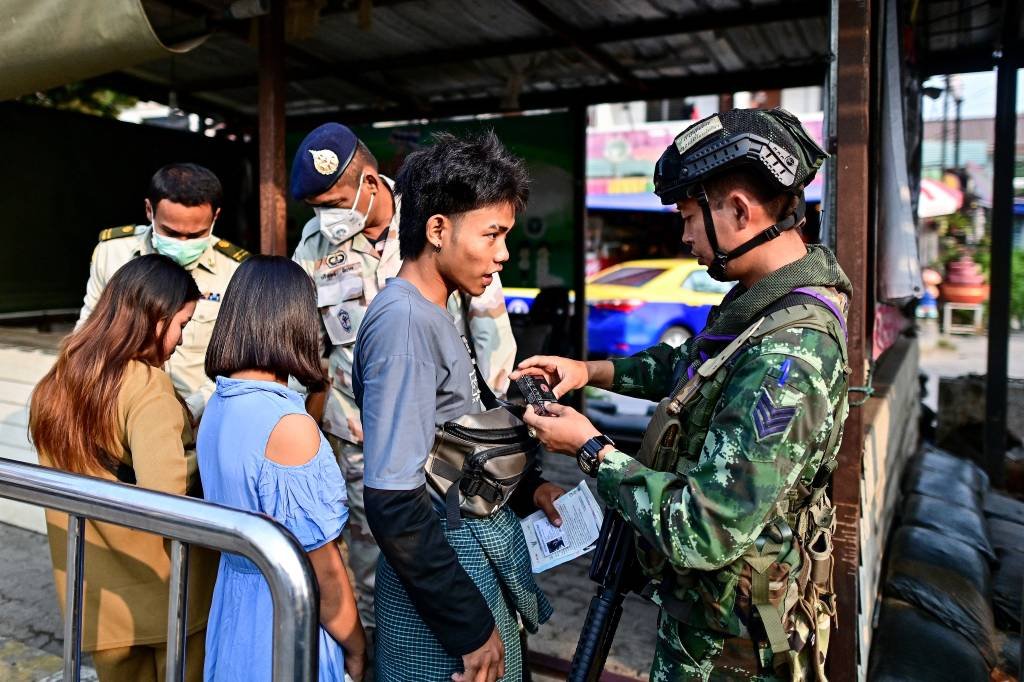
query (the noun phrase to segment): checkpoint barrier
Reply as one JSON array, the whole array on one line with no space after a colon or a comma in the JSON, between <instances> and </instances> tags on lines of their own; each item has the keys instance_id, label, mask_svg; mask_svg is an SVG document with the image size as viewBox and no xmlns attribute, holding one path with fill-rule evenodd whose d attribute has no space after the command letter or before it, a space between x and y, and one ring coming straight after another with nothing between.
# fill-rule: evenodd
<instances>
[{"instance_id":1,"label":"checkpoint barrier","mask_svg":"<svg viewBox=\"0 0 1024 682\"><path fill-rule=\"evenodd\" d=\"M270 518L186 497L173 495L0 458L0 497L68 513L66 616L64 626L64 681L80 681L84 540L84 519L88 518L153 533L171 539L166 680L178 682L183 680L189 544L195 544L244 556L256 565L270 586L273 606L273 681L278 682L313 682L317 679L319 600L311 564L294 536Z\"/></svg>"}]
</instances>

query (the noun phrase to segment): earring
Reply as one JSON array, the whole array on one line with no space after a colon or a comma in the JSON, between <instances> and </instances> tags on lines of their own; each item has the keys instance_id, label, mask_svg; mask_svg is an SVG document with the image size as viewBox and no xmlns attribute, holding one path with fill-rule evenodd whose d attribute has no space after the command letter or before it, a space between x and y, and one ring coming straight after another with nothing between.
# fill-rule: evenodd
<instances>
[{"instance_id":1,"label":"earring","mask_svg":"<svg viewBox=\"0 0 1024 682\"><path fill-rule=\"evenodd\" d=\"M442 248L440 244L433 244L434 252L439 254Z\"/></svg>"}]
</instances>

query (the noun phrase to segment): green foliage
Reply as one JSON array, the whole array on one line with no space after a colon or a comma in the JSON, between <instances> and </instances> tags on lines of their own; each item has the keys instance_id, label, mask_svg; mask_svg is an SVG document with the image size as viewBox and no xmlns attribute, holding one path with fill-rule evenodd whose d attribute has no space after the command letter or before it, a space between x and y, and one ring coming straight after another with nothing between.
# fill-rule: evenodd
<instances>
[{"instance_id":1,"label":"green foliage","mask_svg":"<svg viewBox=\"0 0 1024 682\"><path fill-rule=\"evenodd\" d=\"M121 94L112 90L97 87L84 83L73 83L45 91L23 96L18 100L24 103L71 111L108 118L115 118L125 109L129 108L137 103L137 98Z\"/></svg>"}]
</instances>

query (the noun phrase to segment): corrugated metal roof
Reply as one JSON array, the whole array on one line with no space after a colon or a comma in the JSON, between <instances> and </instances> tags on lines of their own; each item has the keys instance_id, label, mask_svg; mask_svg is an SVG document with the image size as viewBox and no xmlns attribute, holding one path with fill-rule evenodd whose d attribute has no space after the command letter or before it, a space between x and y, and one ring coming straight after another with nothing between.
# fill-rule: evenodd
<instances>
[{"instance_id":1,"label":"corrugated metal roof","mask_svg":"<svg viewBox=\"0 0 1024 682\"><path fill-rule=\"evenodd\" d=\"M564 0L373 0L369 26L360 26L357 0L328 0L312 36L288 42L288 115L335 110L370 118L476 110L505 110L537 106L656 98L822 82L827 58L827 3L820 0ZM221 32L190 53L127 70L128 84L141 82L244 115L256 114L259 56L242 24L239 29ZM143 0L156 28L228 6L228 0Z\"/></svg>"}]
</instances>

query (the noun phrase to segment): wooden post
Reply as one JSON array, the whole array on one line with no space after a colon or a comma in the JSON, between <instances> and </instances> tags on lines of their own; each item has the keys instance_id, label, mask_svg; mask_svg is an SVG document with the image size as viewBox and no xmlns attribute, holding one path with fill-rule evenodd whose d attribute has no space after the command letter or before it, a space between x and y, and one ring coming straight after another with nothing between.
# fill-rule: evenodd
<instances>
[{"instance_id":1,"label":"wooden post","mask_svg":"<svg viewBox=\"0 0 1024 682\"><path fill-rule=\"evenodd\" d=\"M286 211L285 192L286 186L284 148L285 123L284 22L284 0L271 0L271 11L258 19L259 77L259 193L260 215L260 251L265 254L286 255Z\"/></svg>"},{"instance_id":2,"label":"wooden post","mask_svg":"<svg viewBox=\"0 0 1024 682\"><path fill-rule=\"evenodd\" d=\"M838 0L837 144L836 249L839 262L853 283L849 323L850 385L863 386L866 378L866 360L870 355L869 323L872 298L868 273L868 249L872 212L869 141L873 87L871 62L874 51L871 35L872 0ZM864 437L863 408L853 407L846 423L838 468L834 477L833 497L839 520L835 536L835 583L838 613L838 626L831 639L828 661L829 679L833 682L854 682L857 678L860 640L859 615L864 605L859 603L860 525L860 494Z\"/></svg>"}]
</instances>

